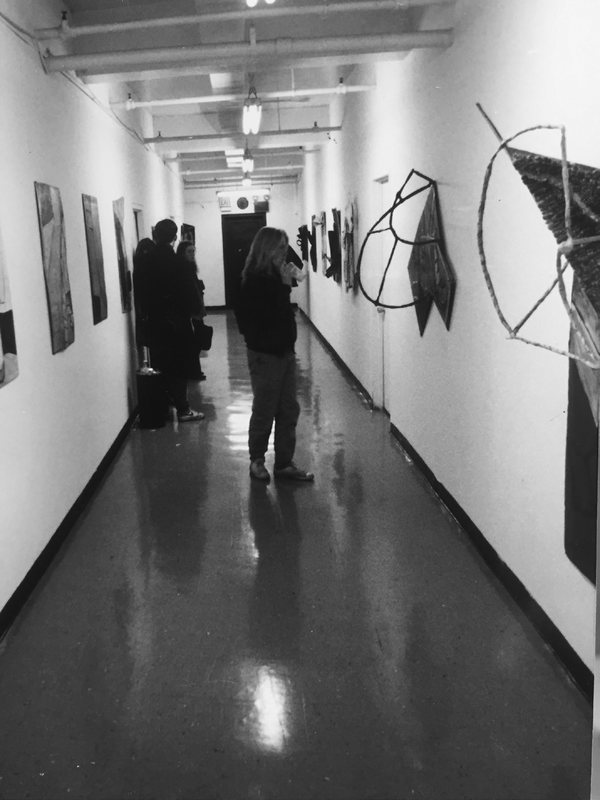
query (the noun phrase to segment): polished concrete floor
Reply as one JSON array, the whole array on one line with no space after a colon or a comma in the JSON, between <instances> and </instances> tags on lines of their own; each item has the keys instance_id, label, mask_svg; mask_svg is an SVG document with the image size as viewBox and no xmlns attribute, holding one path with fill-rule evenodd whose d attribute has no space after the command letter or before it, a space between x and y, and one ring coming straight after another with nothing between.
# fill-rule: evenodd
<instances>
[{"instance_id":1,"label":"polished concrete floor","mask_svg":"<svg viewBox=\"0 0 600 800\"><path fill-rule=\"evenodd\" d=\"M214 313L214 347L203 363L208 380L195 386L192 398L207 412L205 421L132 432L93 500L0 647L0 796L1 800L135 799L245 800L588 800L592 711L549 652L391 438L386 416L369 410L305 323L300 325L299 346L301 416L297 462L317 472L314 485L258 485L249 481L246 442L250 397L244 350L231 318Z\"/></svg>"}]
</instances>

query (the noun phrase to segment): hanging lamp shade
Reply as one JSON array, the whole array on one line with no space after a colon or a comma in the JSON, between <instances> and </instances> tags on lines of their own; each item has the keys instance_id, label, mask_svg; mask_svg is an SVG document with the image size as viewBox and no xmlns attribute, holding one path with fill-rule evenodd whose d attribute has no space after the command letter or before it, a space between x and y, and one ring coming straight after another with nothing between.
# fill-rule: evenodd
<instances>
[{"instance_id":1,"label":"hanging lamp shade","mask_svg":"<svg viewBox=\"0 0 600 800\"><path fill-rule=\"evenodd\" d=\"M243 178L242 181L242 186L245 187L249 187L252 185L252 181L251 176L249 172L244 172Z\"/></svg>"},{"instance_id":2,"label":"hanging lamp shade","mask_svg":"<svg viewBox=\"0 0 600 800\"><path fill-rule=\"evenodd\" d=\"M251 173L254 168L254 158L247 145L246 146L243 156L242 167L244 173Z\"/></svg>"},{"instance_id":3,"label":"hanging lamp shade","mask_svg":"<svg viewBox=\"0 0 600 800\"><path fill-rule=\"evenodd\" d=\"M250 87L248 96L244 103L243 112L243 131L244 135L257 134L260 127L262 108L261 104L254 87Z\"/></svg>"}]
</instances>

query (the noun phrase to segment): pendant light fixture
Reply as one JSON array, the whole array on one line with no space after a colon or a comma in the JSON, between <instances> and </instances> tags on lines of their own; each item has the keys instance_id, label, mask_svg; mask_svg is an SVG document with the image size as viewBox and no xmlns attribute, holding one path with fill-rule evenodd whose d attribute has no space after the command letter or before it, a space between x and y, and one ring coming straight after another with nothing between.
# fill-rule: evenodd
<instances>
[{"instance_id":1,"label":"pendant light fixture","mask_svg":"<svg viewBox=\"0 0 600 800\"><path fill-rule=\"evenodd\" d=\"M251 8L255 8L257 6L258 0L246 0L246 3L247 7ZM265 0L265 2L269 5L273 4L276 0Z\"/></svg>"},{"instance_id":2,"label":"pendant light fixture","mask_svg":"<svg viewBox=\"0 0 600 800\"><path fill-rule=\"evenodd\" d=\"M243 156L242 167L244 173L249 173L253 172L254 166L254 159L252 154L249 149L247 141Z\"/></svg>"},{"instance_id":3,"label":"pendant light fixture","mask_svg":"<svg viewBox=\"0 0 600 800\"><path fill-rule=\"evenodd\" d=\"M254 86L250 86L248 96L244 103L242 125L244 135L257 134L259 130L261 121L262 107Z\"/></svg>"},{"instance_id":4,"label":"pendant light fixture","mask_svg":"<svg viewBox=\"0 0 600 800\"><path fill-rule=\"evenodd\" d=\"M251 186L252 185L252 181L250 172L244 172L242 182L242 186L246 188Z\"/></svg>"}]
</instances>

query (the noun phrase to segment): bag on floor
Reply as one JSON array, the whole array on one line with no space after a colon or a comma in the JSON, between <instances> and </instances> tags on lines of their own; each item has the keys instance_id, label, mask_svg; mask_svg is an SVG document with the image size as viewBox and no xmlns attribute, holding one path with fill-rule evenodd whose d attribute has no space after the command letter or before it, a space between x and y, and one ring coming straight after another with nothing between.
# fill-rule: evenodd
<instances>
[{"instance_id":1,"label":"bag on floor","mask_svg":"<svg viewBox=\"0 0 600 800\"><path fill-rule=\"evenodd\" d=\"M210 350L212 343L213 331L213 327L205 324L199 320L193 320L195 340L199 350L204 351Z\"/></svg>"}]
</instances>

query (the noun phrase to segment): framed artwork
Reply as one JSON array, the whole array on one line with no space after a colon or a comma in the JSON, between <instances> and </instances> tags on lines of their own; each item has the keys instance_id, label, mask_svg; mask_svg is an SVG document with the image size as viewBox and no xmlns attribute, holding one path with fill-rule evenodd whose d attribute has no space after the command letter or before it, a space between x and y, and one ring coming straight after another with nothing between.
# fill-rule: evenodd
<instances>
[{"instance_id":1,"label":"framed artwork","mask_svg":"<svg viewBox=\"0 0 600 800\"><path fill-rule=\"evenodd\" d=\"M356 279L356 265L354 233L357 227L357 217L356 202L350 199L346 205L343 223L342 242L342 252L343 264L342 264L344 283L347 291L357 288Z\"/></svg>"},{"instance_id":2,"label":"framed artwork","mask_svg":"<svg viewBox=\"0 0 600 800\"><path fill-rule=\"evenodd\" d=\"M195 244L195 226L184 223L181 224L180 231L180 241L189 241Z\"/></svg>"},{"instance_id":3,"label":"framed artwork","mask_svg":"<svg viewBox=\"0 0 600 800\"><path fill-rule=\"evenodd\" d=\"M119 277L121 297L121 304L123 313L130 311L132 307L131 295L132 287L131 271L129 270L124 230L125 208L125 201L123 197L113 201L113 211L117 251Z\"/></svg>"},{"instance_id":4,"label":"framed artwork","mask_svg":"<svg viewBox=\"0 0 600 800\"><path fill-rule=\"evenodd\" d=\"M102 249L97 198L83 194L82 198L90 281L93 318L94 325L107 318L107 301L105 283L103 255Z\"/></svg>"},{"instance_id":5,"label":"framed artwork","mask_svg":"<svg viewBox=\"0 0 600 800\"><path fill-rule=\"evenodd\" d=\"M45 283L50 323L52 354L66 349L74 340L74 320L70 285L67 267L66 246L62 201L58 188L41 183L35 182L35 187Z\"/></svg>"},{"instance_id":6,"label":"framed artwork","mask_svg":"<svg viewBox=\"0 0 600 800\"><path fill-rule=\"evenodd\" d=\"M18 374L18 366L16 342L12 306L8 279L2 258L0 258L0 388L14 379Z\"/></svg>"}]
</instances>

